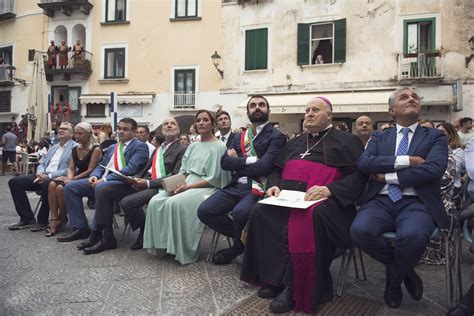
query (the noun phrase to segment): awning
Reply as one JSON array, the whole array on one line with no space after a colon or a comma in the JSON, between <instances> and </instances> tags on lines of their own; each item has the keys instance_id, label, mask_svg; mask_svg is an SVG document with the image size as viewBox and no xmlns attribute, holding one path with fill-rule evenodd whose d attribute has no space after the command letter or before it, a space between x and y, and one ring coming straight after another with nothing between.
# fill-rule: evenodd
<instances>
[{"instance_id":1,"label":"awning","mask_svg":"<svg viewBox=\"0 0 474 316\"><path fill-rule=\"evenodd\" d=\"M118 104L151 104L153 101L154 94L145 94L123 95L119 94L117 100ZM96 94L85 94L80 96L81 105L92 104L110 104L110 95L100 94L102 95Z\"/></svg>"},{"instance_id":2,"label":"awning","mask_svg":"<svg viewBox=\"0 0 474 316\"><path fill-rule=\"evenodd\" d=\"M396 88L390 89L367 91L354 91L310 93L304 93L264 95L269 102L272 114L304 114L307 102L312 98L318 96L323 96L329 99L333 103L333 113L363 113L384 112L388 112L388 100L391 94ZM427 98L428 100L422 100L422 106L439 105L449 105L448 101L444 100L440 102ZM239 108L245 110L250 96L237 106Z\"/></svg>"}]
</instances>

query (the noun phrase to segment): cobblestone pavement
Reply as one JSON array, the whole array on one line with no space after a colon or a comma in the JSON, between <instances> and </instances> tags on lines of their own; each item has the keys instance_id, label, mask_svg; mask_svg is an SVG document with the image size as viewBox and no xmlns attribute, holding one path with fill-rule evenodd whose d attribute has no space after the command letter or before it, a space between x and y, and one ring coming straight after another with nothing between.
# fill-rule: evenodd
<instances>
[{"instance_id":1,"label":"cobblestone pavement","mask_svg":"<svg viewBox=\"0 0 474 316\"><path fill-rule=\"evenodd\" d=\"M9 176L0 178L0 315L23 315L106 314L191 314L195 315L214 314L224 314L241 301L255 293L256 288L239 280L239 263L223 266L216 266L205 261L212 233L206 230L201 245L201 260L194 264L181 266L169 256L162 258L153 257L144 251L133 251L129 249L136 237L136 233L130 233L127 241L119 241L119 248L95 255L85 256L75 248L76 243L57 243L55 237L45 238L43 232L33 233L28 230L9 231L6 226L19 220L14 209L7 183ZM385 308L379 311L379 315L444 315L445 285L444 267L420 266L418 270L425 284L425 293L421 302L413 302L406 292L401 308L395 311ZM365 256L368 281L355 280L353 268L351 266L345 292L383 303L384 271L382 266ZM471 270L470 266L474 259L465 249L463 266L464 288L468 286ZM337 279L341 259L336 259L332 265L333 279ZM122 217L116 216L120 227L116 232L117 237L121 237L123 229ZM32 192L29 196L34 208L39 197ZM88 216L92 216L92 211L86 210ZM219 246L225 246L225 242L221 241Z\"/></svg>"}]
</instances>

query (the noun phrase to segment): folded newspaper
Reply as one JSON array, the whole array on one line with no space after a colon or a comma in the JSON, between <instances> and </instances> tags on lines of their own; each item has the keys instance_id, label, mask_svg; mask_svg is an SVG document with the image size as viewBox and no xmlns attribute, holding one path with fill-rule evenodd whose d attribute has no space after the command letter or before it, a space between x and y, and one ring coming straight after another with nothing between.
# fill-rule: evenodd
<instances>
[{"instance_id":1,"label":"folded newspaper","mask_svg":"<svg viewBox=\"0 0 474 316\"><path fill-rule=\"evenodd\" d=\"M134 180L134 177L122 174L122 173L116 170L101 164L99 165L110 172L112 172L121 177L125 179Z\"/></svg>"},{"instance_id":2,"label":"folded newspaper","mask_svg":"<svg viewBox=\"0 0 474 316\"><path fill-rule=\"evenodd\" d=\"M277 206L293 208L302 209L306 209L315 204L321 201L326 200L326 198L310 201L305 201L304 198L306 192L297 191L293 190L282 190L278 196L279 197L272 196L259 201L259 203Z\"/></svg>"}]
</instances>

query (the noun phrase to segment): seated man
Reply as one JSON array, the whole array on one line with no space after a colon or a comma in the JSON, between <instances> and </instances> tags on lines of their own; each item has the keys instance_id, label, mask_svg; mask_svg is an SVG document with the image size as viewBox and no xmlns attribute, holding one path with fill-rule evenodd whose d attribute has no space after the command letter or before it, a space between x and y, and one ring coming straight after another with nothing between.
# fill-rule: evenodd
<instances>
[{"instance_id":1,"label":"seated man","mask_svg":"<svg viewBox=\"0 0 474 316\"><path fill-rule=\"evenodd\" d=\"M315 200L327 198L305 210L258 204L253 207L249 223L241 275L241 279L248 282L265 285L257 292L260 297L275 297L269 306L272 313L283 313L291 310L315 313L320 305L331 300L333 293L333 284L329 268L337 248L347 248L351 246L349 228L355 215L355 203L365 186L366 177L357 170L357 161L363 150L363 145L358 136L332 128L332 105L326 98L316 97L307 102L304 125L308 132L290 140L282 150L275 164L275 169L268 178L267 196L278 196L281 190L294 190L306 192L305 200Z\"/></svg>"},{"instance_id":2,"label":"seated man","mask_svg":"<svg viewBox=\"0 0 474 316\"><path fill-rule=\"evenodd\" d=\"M440 181L447 166L448 148L446 136L438 129L419 127L418 120L421 109L420 99L412 88L402 87L393 92L389 100L389 114L396 120L396 128L390 128L382 132L375 132L370 141L358 164L361 171L371 176L368 188L361 200L361 207L351 228L351 237L353 242L372 257L386 265L386 286L384 296L385 304L391 308L398 308L402 301L401 283L403 283L414 300L420 300L423 292L422 281L413 269L422 255L435 227L446 228L449 222L440 195ZM393 248L390 241L382 237L382 233L394 231L396 235Z\"/></svg>"},{"instance_id":3,"label":"seated man","mask_svg":"<svg viewBox=\"0 0 474 316\"><path fill-rule=\"evenodd\" d=\"M72 124L65 121L60 125L58 135L59 139L59 143L51 147L43 161L38 165L36 175L30 174L18 176L10 179L8 183L16 210L20 217L20 222L8 227L11 230L17 230L32 227L32 231L40 231L45 229L48 225L49 212L48 193L49 182L54 179L61 176L66 176L72 149L78 144L72 138L74 134L74 128ZM37 224L25 191L41 191L42 203L37 216L38 220Z\"/></svg>"},{"instance_id":4,"label":"seated man","mask_svg":"<svg viewBox=\"0 0 474 316\"><path fill-rule=\"evenodd\" d=\"M285 136L268 122L270 111L268 101L263 96L253 96L247 103L247 115L253 126L245 131L247 132L235 136L232 144L222 158L221 163L223 170L233 171L232 182L221 190L215 193L201 204L197 211L199 219L214 230L226 236L234 238L234 245L230 248L218 251L211 260L216 264L228 264L244 251L244 246L240 239L242 231L247 223L252 207L264 193L262 186L262 178L267 176L273 170L273 165L286 141ZM232 217L228 216L229 211Z\"/></svg>"},{"instance_id":5,"label":"seated man","mask_svg":"<svg viewBox=\"0 0 474 316\"><path fill-rule=\"evenodd\" d=\"M96 211L94 219L97 220L93 224L93 232L88 240L91 244L81 244L77 247L84 250L85 254L96 253L105 250L116 248L116 241L113 235L112 225L113 207L113 200L104 198L104 194L109 186L118 185L123 185L130 186L125 179L112 171L117 171L126 176L134 176L144 167L148 159L148 148L146 144L135 138L137 127L136 121L130 118L122 118L118 124L117 131L119 142L111 148L103 158L101 162L93 171L90 178L73 181L67 184L64 188L65 201L73 230L70 234L58 237L57 240L61 242L67 242L87 238L91 232L84 211L82 199L84 197L95 199ZM107 170L101 166L105 166L112 170ZM102 239L102 229L104 233L104 237Z\"/></svg>"},{"instance_id":6,"label":"seated man","mask_svg":"<svg viewBox=\"0 0 474 316\"><path fill-rule=\"evenodd\" d=\"M166 140L152 154L141 174L141 178L135 178L127 183L123 183L111 185L104 189L101 196L104 201L112 200L116 201L120 201L120 206L128 220L132 230L140 229L138 237L136 241L131 247L132 250L143 249L143 236L145 224L145 215L141 207L149 202L152 197L157 194L161 186L161 179L169 175L179 173L181 166L181 160L187 148L178 141L178 136L180 132L178 123L174 118L164 119L162 126L162 133ZM107 223L113 214L102 214L105 209L96 209L96 219L107 216ZM102 224L98 219L97 223Z\"/></svg>"}]
</instances>

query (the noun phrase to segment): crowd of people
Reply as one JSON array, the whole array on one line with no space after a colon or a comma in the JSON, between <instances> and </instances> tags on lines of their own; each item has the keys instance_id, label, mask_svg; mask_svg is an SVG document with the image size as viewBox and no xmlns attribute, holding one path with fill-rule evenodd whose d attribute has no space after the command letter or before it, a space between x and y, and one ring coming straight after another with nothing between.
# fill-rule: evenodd
<instances>
[{"instance_id":1,"label":"crowd of people","mask_svg":"<svg viewBox=\"0 0 474 316\"><path fill-rule=\"evenodd\" d=\"M402 283L415 301L423 296L423 283L414 268L417 263L443 264L447 257L439 239L430 239L435 227L447 231L459 224L460 196L469 171L468 157L474 154L474 138L463 139L472 127L472 119L461 119L459 135L454 125L445 122L435 127L431 121L420 121L421 104L419 96L408 86L393 91L388 103L388 113L393 119L393 125L376 132L369 116L361 116L356 120L354 135L332 124L332 102L323 96L311 98L306 105L303 133L289 137L269 121L270 105L264 96L252 96L247 104L247 115L251 124L237 132L232 131L230 114L221 109L215 114L207 110L198 110L188 134L181 133L177 120L169 117L162 122L160 133L150 131L129 117L121 119L115 132L105 124L97 134L89 123L71 124L63 121L58 130L58 143L51 147L35 173L11 178L8 183L20 222L9 226L10 231L29 228L33 231L47 230L46 237L57 235L57 242L82 241L75 246L87 256L116 248L118 244L113 231L114 204L118 203L133 230L138 230L138 237L132 246L133 250L144 249L152 255L172 255L181 265L198 261L201 236L206 225L233 240L232 246L213 253L212 262L218 265L230 264L238 255L243 255L240 279L259 286L258 296L272 299L269 308L272 313L284 313L292 310L313 313L323 304L333 299L333 283L329 268L338 250L356 246L386 266L385 304L391 308L398 308L402 302ZM278 197L283 190L304 192L304 201L314 201L306 210L259 203L263 197ZM41 192L42 203L36 219L33 214L25 191ZM474 292L471 288L459 305L468 312L474 311ZM84 212L83 197L95 202L95 211L90 224ZM381 236L386 232L396 232L393 243Z\"/></svg>"}]
</instances>

